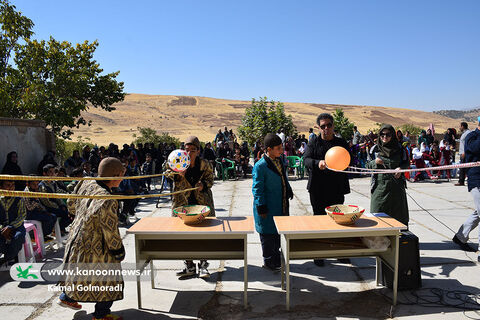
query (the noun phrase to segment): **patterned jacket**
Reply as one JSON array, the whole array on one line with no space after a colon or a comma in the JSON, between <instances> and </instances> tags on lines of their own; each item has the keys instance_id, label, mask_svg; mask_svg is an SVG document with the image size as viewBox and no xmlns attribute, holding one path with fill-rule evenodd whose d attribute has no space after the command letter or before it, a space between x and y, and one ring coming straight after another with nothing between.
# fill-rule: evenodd
<instances>
[{"instance_id":1,"label":"patterned jacket","mask_svg":"<svg viewBox=\"0 0 480 320\"><path fill-rule=\"evenodd\" d=\"M125 251L118 228L118 219L117 214L118 204L117 200L68 199L68 208L76 217L72 224L68 240L65 249L64 261L66 269L74 269L79 265L81 270L121 270L120 262L124 259ZM69 297L77 301L86 302L113 301L123 299L123 279L120 273L113 275L94 275L68 276L60 284L75 289L68 292ZM74 193L82 195L110 195L110 189L100 182L83 180L79 182L76 187ZM121 290L104 291L84 290L74 290L80 286L84 287L89 285L93 287L97 286L120 287Z\"/></svg>"},{"instance_id":2,"label":"patterned jacket","mask_svg":"<svg viewBox=\"0 0 480 320\"><path fill-rule=\"evenodd\" d=\"M215 216L215 211L212 191L211 190L214 182L214 178L213 171L208 161L203 159L197 158L200 163L200 167L201 175L199 180L203 185L203 191L196 190L177 194L173 196L172 210L175 208L186 205L188 205L188 199L193 191L196 200L199 205L205 205L210 207L210 212L209 216ZM174 191L178 191L187 189L195 187L188 182L186 178L181 175L177 174L174 177Z\"/></svg>"}]
</instances>

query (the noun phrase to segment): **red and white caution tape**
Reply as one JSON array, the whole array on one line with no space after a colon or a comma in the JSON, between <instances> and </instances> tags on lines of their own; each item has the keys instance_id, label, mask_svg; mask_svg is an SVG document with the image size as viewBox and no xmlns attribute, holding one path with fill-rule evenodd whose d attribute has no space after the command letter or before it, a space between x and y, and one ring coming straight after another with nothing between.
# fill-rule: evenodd
<instances>
[{"instance_id":1,"label":"red and white caution tape","mask_svg":"<svg viewBox=\"0 0 480 320\"><path fill-rule=\"evenodd\" d=\"M469 168L476 167L480 166L480 162L472 162L468 163L456 164L442 166L421 168L405 169L398 169L400 170L392 169L373 169L361 168L350 166L346 168L351 170L340 170L329 168L328 169L332 171L356 174L365 174L363 175L372 174L381 174L392 173L390 174L399 173L409 172L424 171L438 171L455 169L460 168Z\"/></svg>"}]
</instances>

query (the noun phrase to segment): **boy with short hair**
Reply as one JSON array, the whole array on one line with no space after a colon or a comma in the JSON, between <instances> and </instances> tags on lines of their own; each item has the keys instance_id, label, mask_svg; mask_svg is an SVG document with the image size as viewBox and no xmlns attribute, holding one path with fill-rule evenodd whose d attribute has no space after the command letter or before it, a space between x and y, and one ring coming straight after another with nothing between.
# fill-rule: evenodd
<instances>
[{"instance_id":1,"label":"boy with short hair","mask_svg":"<svg viewBox=\"0 0 480 320\"><path fill-rule=\"evenodd\" d=\"M39 198L32 198L28 197L24 199L25 205L27 212L26 216L28 220L36 220L41 222L44 239L46 241L53 240L49 236L52 232L56 222L57 218L55 214L48 211L41 203ZM28 181L25 190L27 192L38 192L39 181L33 181Z\"/></svg>"},{"instance_id":2,"label":"boy with short hair","mask_svg":"<svg viewBox=\"0 0 480 320\"><path fill-rule=\"evenodd\" d=\"M174 175L174 191L179 191L191 188L198 187L199 189L182 193L175 194L173 197L172 209L182 206L189 205L205 205L211 208L209 216L215 216L215 211L212 192L211 190L214 178L212 169L209 162L199 157L200 151L200 143L197 137L191 136L185 140L185 151L189 154L191 163L187 170ZM196 274L196 267L192 260L185 260L185 268L181 271L177 272L177 276L181 277L188 277ZM201 259L198 265L198 276L202 278L206 278L210 276L208 269L209 264L206 259Z\"/></svg>"},{"instance_id":3,"label":"boy with short hair","mask_svg":"<svg viewBox=\"0 0 480 320\"><path fill-rule=\"evenodd\" d=\"M121 275L121 267L120 262L125 258L125 249L118 228L118 221L116 213L118 206L117 200L105 199L83 199L68 199L69 208L76 216L71 230L74 236L70 236L65 247L64 265L66 270L73 270L80 264L87 272L89 276L68 275L59 284L73 290L61 294L57 302L60 306L78 310L82 307L78 302L95 302L95 311L92 319L117 320L122 318L112 314L110 309L114 301L123 299L123 279ZM76 187L74 193L80 195L93 195L106 196L111 195L111 188L118 187L126 169L118 159L109 156L100 162L98 172L99 177L119 177L115 180L82 180ZM90 275L90 270L101 271L92 273L95 275ZM86 290L85 288L97 288L101 289ZM109 274L113 270L115 275Z\"/></svg>"},{"instance_id":4,"label":"boy with short hair","mask_svg":"<svg viewBox=\"0 0 480 320\"><path fill-rule=\"evenodd\" d=\"M265 136L264 143L265 149L265 154L255 165L252 174L253 179L252 190L254 198L253 209L256 229L260 236L261 243L264 261L263 267L272 271L279 271L280 267L280 236L277 231L273 218L275 216L289 215L289 204L288 199L293 199L293 192L289 184L284 165L280 159L283 152L282 139L275 134L270 133Z\"/></svg>"},{"instance_id":5,"label":"boy with short hair","mask_svg":"<svg viewBox=\"0 0 480 320\"><path fill-rule=\"evenodd\" d=\"M41 203L43 204L48 211L53 213L60 218L60 228L63 237L66 233L65 229L72 221L69 215L67 207L64 202L60 199L54 198L40 198ZM59 189L55 181L42 180L39 184L39 191L43 193L65 193ZM48 177L55 176L55 166L48 164L43 167L43 175Z\"/></svg>"},{"instance_id":6,"label":"boy with short hair","mask_svg":"<svg viewBox=\"0 0 480 320\"><path fill-rule=\"evenodd\" d=\"M141 169L141 174L144 175L152 175L153 173L153 162L152 157L150 153L146 153L145 157L145 161L142 166ZM145 178L147 179L143 179L146 183L147 187L147 191L150 191L151 189L151 178Z\"/></svg>"}]
</instances>

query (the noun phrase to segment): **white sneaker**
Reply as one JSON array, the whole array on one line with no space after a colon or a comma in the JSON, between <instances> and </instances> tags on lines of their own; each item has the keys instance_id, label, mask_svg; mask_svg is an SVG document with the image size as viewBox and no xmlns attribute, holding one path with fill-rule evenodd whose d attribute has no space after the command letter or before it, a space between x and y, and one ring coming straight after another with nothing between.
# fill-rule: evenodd
<instances>
[{"instance_id":1,"label":"white sneaker","mask_svg":"<svg viewBox=\"0 0 480 320\"><path fill-rule=\"evenodd\" d=\"M199 275L200 278L209 278L210 276L210 274L208 270L207 269L209 265L210 264L206 261L201 261L203 262L198 263Z\"/></svg>"}]
</instances>

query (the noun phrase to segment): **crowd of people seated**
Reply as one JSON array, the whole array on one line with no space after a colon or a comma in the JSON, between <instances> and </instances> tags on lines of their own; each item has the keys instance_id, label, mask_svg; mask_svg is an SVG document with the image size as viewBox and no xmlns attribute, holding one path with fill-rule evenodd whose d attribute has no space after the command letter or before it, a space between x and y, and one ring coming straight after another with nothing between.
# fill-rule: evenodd
<instances>
[{"instance_id":1,"label":"crowd of people seated","mask_svg":"<svg viewBox=\"0 0 480 320\"><path fill-rule=\"evenodd\" d=\"M48 151L38 165L36 174L31 174L32 177L61 177L66 176L71 177L72 181L57 181L39 180L26 182L18 180L14 181L0 180L0 189L7 190L60 194L73 193L80 177L93 177L97 175L98 167L101 160L107 157L112 156L120 158L126 169L126 175L132 176L149 175L161 171L162 166L155 167L155 163L163 164L169 153L177 147L173 144L161 144L158 148L154 148L153 144L124 145L122 150L112 143L107 147L92 147L86 145L80 150L74 150L69 158L64 161L63 166L59 165L53 151ZM58 220L62 237L68 233L68 227L72 222L74 217L68 210L65 199L51 198L34 198L0 197L0 251L3 255L0 264L15 261L20 250L25 238L24 220L35 220L41 222L45 242L52 241L55 224ZM147 193L151 187L151 178L146 179L124 180L120 186L113 192L127 195ZM19 165L17 152L13 151L7 154L6 162L1 173L8 175L24 175ZM126 223L128 215L134 215L138 200L123 200L118 215L120 223Z\"/></svg>"}]
</instances>

